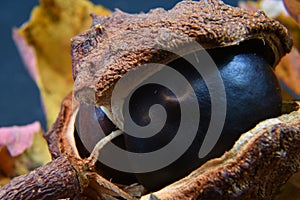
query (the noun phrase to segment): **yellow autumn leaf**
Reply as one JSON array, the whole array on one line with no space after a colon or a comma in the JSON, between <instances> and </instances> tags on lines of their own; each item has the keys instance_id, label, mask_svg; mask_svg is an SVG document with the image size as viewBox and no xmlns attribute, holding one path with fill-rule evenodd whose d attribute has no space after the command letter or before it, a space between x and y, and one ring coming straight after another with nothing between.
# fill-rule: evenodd
<instances>
[{"instance_id":1,"label":"yellow autumn leaf","mask_svg":"<svg viewBox=\"0 0 300 200\"><path fill-rule=\"evenodd\" d=\"M73 84L71 65L70 46L70 38L86 30L91 24L91 19L90 14L93 13L100 15L108 15L110 11L101 6L96 6L86 0L40 0L40 5L34 8L29 21L16 31L20 36L25 38L27 45L33 47L36 61L38 75L36 81L41 92L46 112L48 126L52 124L56 118L59 111L60 104L64 96L65 96L72 90Z\"/></svg>"}]
</instances>

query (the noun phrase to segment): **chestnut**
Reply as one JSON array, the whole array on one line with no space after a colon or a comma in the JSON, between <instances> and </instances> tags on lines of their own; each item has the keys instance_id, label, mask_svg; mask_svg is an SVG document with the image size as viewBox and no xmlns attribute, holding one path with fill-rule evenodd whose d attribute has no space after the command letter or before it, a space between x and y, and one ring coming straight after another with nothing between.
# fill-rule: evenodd
<instances>
[{"instance_id":1,"label":"chestnut","mask_svg":"<svg viewBox=\"0 0 300 200\"><path fill-rule=\"evenodd\" d=\"M198 154L207 130L211 116L211 107L210 94L202 78L197 72L193 66L184 59L180 58L167 64L181 73L191 84L197 96L200 109L200 116L199 128L195 139L190 147L183 155L170 165L162 169L153 172L136 174L137 179L149 190L154 190L167 185L187 175L192 171L210 159L221 156L224 152L230 149L241 134L252 128L261 120L281 115L281 97L280 88L276 77L272 69L273 56L270 49L264 45L262 41L256 40L241 43L240 45L208 50L208 52L216 64L219 70L225 86L227 103L227 109L225 123L220 138L210 153L203 158L199 159ZM144 153L153 151L162 147L172 140L177 131L178 126L180 122L180 111L179 104L172 100L177 98L168 89L159 85L151 84L140 88L131 96L129 109L133 121L142 126L149 123L148 111L151 105L160 104L164 106L168 117L165 125L159 133L150 138L136 138L125 134L125 143L129 151ZM196 52L194 52L190 55L192 60ZM191 100L187 98L186 101Z\"/></svg>"},{"instance_id":2,"label":"chestnut","mask_svg":"<svg viewBox=\"0 0 300 200\"><path fill-rule=\"evenodd\" d=\"M74 133L74 137L75 141L80 157L84 158L88 157L98 141L102 139L104 135L107 135L114 131L118 129L110 120L106 115L101 107L97 107L81 104L75 120ZM104 177L114 182L124 184L131 184L137 181L134 174L119 171L112 168L100 162L96 162L95 169ZM115 138L112 142L119 147L126 150L125 144L124 135L120 135L119 137ZM103 154L106 152L100 152Z\"/></svg>"},{"instance_id":3,"label":"chestnut","mask_svg":"<svg viewBox=\"0 0 300 200\"><path fill-rule=\"evenodd\" d=\"M136 173L135 176L139 182L145 186L148 190L155 190L173 182L187 175L192 171L212 158L218 157L231 148L240 135L255 126L259 121L280 115L281 111L281 97L280 88L277 79L274 74L272 67L274 60L274 56L271 49L260 40L250 40L241 43L235 46L211 49L206 50L214 61L218 68L224 83L226 93L227 105L226 117L224 127L219 140L209 154L200 159L198 154L206 134L211 116L211 104L210 95L203 79L193 66L183 58L179 58L167 64L182 74L189 82L193 88L196 94L201 114L197 134L192 144L185 153L174 162L166 167L153 172L141 173ZM154 151L161 148L170 142L174 138L180 123L180 115L181 115L179 102L175 100L176 96L167 88L158 84L147 84L134 91L129 103L129 111L133 121L140 126L145 126L150 123L149 111L150 107L155 104L160 104L165 108L167 115L166 123L159 133L149 138L137 138L125 133L112 142L122 148L132 152L143 153ZM98 162L97 169L102 172L103 176L108 178L115 182L124 183L129 183L135 181L133 174L128 173L115 170ZM106 135L117 129L100 107L94 107L96 116L86 117L95 121L95 117ZM89 155L81 143L82 137L79 138L75 131L76 141L81 156L86 157ZM194 52L189 55L192 59L196 59L197 52ZM91 140L92 136L85 139ZM138 163L131 163L137 166ZM191 101L187 97L186 101ZM94 140L95 145L98 140Z\"/></svg>"}]
</instances>

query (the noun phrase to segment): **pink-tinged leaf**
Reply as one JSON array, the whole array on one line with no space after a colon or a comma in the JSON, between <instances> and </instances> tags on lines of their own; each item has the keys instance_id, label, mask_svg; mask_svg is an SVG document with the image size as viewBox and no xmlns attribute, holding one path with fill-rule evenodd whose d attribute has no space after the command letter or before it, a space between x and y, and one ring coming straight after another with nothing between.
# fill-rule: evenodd
<instances>
[{"instance_id":1,"label":"pink-tinged leaf","mask_svg":"<svg viewBox=\"0 0 300 200\"><path fill-rule=\"evenodd\" d=\"M32 46L28 45L25 39L17 30L13 30L13 39L18 49L24 64L30 75L36 83L39 75L37 67L37 61L34 49Z\"/></svg>"},{"instance_id":2,"label":"pink-tinged leaf","mask_svg":"<svg viewBox=\"0 0 300 200\"><path fill-rule=\"evenodd\" d=\"M11 156L15 156L19 155L24 152L27 148L31 147L31 146L33 142L34 134L40 131L41 127L39 122L34 122L34 123L22 126L20 126L4 127L0 128L0 147L6 146Z\"/></svg>"},{"instance_id":3,"label":"pink-tinged leaf","mask_svg":"<svg viewBox=\"0 0 300 200\"><path fill-rule=\"evenodd\" d=\"M292 17L296 20L299 25L300 23L300 0L283 0L284 2L284 4L287 10Z\"/></svg>"}]
</instances>

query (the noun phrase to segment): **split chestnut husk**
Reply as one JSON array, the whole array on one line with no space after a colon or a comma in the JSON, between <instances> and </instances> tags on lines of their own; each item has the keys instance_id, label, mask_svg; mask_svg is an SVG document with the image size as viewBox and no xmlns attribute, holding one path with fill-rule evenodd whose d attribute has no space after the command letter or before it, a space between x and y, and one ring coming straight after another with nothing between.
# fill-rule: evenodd
<instances>
[{"instance_id":1,"label":"split chestnut husk","mask_svg":"<svg viewBox=\"0 0 300 200\"><path fill-rule=\"evenodd\" d=\"M169 11L155 9L146 14L127 14L118 10L108 17L93 16L93 23L90 29L72 39L72 57L74 84L74 91L63 100L60 113L52 127L45 135L53 160L48 164L37 169L26 175L16 178L0 189L0 199L54 199L63 198L86 199L254 199L272 199L279 190L298 169L300 160L300 104L296 102L283 102L281 107L281 98L276 79L273 75L273 70L283 56L291 50L292 40L287 29L278 22L268 17L261 11L249 11L228 6L219 0L197 1L182 1ZM149 181L149 176L145 178L135 174L115 171L96 162L98 157L110 155L103 152L101 146L110 141L127 150L139 151L138 147L139 141L130 143L126 135L120 136L113 140L113 136L119 135L123 125L111 106L112 94L117 84L127 73L138 69L143 65L149 63L169 64L185 73L193 74L188 65L178 67L176 61L181 58L178 54L170 53L175 51L181 54L192 54L199 50L193 46L193 41L201 45L214 59L224 81L225 88L231 87L229 95L229 119L234 119L233 128L225 124L228 129L224 137L230 133L231 139L226 148L192 167L172 180L162 181L158 177ZM104 125L106 134L113 133L103 139L97 136L98 130L92 127ZM234 76L229 65L232 61L242 72ZM147 118L135 115L140 124L147 124ZM183 166L190 165L191 158L178 161ZM233 84L235 78L239 78L238 83L247 83L245 87ZM142 98L132 106L147 102L148 98ZM240 67L232 58L243 61ZM237 87L240 91L238 95L234 95ZM78 123L87 125L79 128ZM82 135L89 136L85 141ZM90 142L88 145L79 143ZM137 77L138 82L143 77ZM201 85L199 92L203 91ZM158 70L154 69L150 74ZM89 145L92 149L86 149ZM196 83L200 82L197 78Z\"/></svg>"}]
</instances>

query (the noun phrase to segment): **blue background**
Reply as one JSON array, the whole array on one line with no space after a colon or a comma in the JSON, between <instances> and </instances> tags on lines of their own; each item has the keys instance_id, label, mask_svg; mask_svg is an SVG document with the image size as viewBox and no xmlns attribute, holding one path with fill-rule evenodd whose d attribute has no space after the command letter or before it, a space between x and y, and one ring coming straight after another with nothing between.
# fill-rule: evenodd
<instances>
[{"instance_id":1,"label":"blue background","mask_svg":"<svg viewBox=\"0 0 300 200\"><path fill-rule=\"evenodd\" d=\"M0 11L0 25L1 29L0 34L0 43L1 47L0 58L0 126L23 125L37 120L41 121L43 126L45 127L45 118L41 109L39 92L37 87L26 71L12 39L12 29L15 27L19 27L29 19L32 8L39 3L37 0L28 0L24 1L16 0L10 0L8 1L2 1ZM92 0L96 4L100 4L112 10L118 8L124 11L132 13L138 13L142 11L147 12L150 8L163 7L170 10L179 0L153 0L149 1L133 0L128 1L122 0ZM237 0L228 0L224 2L236 5Z\"/></svg>"}]
</instances>

